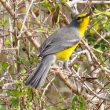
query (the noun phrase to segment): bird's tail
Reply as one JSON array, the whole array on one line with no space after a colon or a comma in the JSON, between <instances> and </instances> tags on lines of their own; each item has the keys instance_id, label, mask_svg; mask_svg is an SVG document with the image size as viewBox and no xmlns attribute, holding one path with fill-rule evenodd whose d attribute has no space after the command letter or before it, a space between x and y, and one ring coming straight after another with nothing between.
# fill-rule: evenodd
<instances>
[{"instance_id":1,"label":"bird's tail","mask_svg":"<svg viewBox=\"0 0 110 110\"><path fill-rule=\"evenodd\" d=\"M39 65L35 71L32 75L32 76L29 77L25 83L26 86L29 85L33 87L33 88L37 88L43 86L43 85L45 81L50 68L50 67L55 60L56 59L54 55L49 55L44 57Z\"/></svg>"}]
</instances>

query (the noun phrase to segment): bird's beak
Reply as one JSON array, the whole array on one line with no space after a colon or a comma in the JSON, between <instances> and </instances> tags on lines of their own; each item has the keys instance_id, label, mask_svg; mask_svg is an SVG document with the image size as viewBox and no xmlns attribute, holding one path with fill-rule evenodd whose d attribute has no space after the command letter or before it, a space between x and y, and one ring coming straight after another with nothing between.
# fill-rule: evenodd
<instances>
[{"instance_id":1,"label":"bird's beak","mask_svg":"<svg viewBox=\"0 0 110 110\"><path fill-rule=\"evenodd\" d=\"M88 12L90 13L87 13L85 17L87 17L91 15L92 13L93 12Z\"/></svg>"},{"instance_id":2,"label":"bird's beak","mask_svg":"<svg viewBox=\"0 0 110 110\"><path fill-rule=\"evenodd\" d=\"M89 12L90 13L87 13L85 17L88 17L89 16L94 12L95 8L96 7L92 6Z\"/></svg>"}]
</instances>

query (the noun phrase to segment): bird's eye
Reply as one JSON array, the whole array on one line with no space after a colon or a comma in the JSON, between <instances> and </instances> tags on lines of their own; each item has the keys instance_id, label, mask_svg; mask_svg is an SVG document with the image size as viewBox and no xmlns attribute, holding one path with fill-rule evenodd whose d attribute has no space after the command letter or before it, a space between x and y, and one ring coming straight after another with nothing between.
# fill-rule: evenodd
<instances>
[{"instance_id":1,"label":"bird's eye","mask_svg":"<svg viewBox=\"0 0 110 110\"><path fill-rule=\"evenodd\" d=\"M80 17L75 18L78 20L79 20L82 18Z\"/></svg>"},{"instance_id":2,"label":"bird's eye","mask_svg":"<svg viewBox=\"0 0 110 110\"><path fill-rule=\"evenodd\" d=\"M75 19L79 22L82 22L83 18L82 20L82 17L78 17Z\"/></svg>"}]
</instances>

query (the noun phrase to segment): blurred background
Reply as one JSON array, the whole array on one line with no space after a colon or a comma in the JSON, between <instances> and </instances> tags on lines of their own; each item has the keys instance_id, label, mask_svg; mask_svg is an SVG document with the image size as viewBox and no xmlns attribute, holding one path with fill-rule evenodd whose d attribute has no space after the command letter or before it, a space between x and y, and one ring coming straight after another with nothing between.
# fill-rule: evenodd
<instances>
[{"instance_id":1,"label":"blurred background","mask_svg":"<svg viewBox=\"0 0 110 110\"><path fill-rule=\"evenodd\" d=\"M110 110L110 1L100 0L0 0L0 110ZM90 24L86 32L85 37L76 50L73 54L69 62L69 67L71 72L63 68L63 63L60 61L56 61L56 63L52 65L52 67L48 75L48 77L43 88L39 90L36 90L29 87L24 86L24 82L28 76L32 74L40 60L39 55L38 49L42 42L58 29L65 26L73 19L76 14L81 13L86 13L90 11L93 5L95 9L91 17Z\"/></svg>"}]
</instances>

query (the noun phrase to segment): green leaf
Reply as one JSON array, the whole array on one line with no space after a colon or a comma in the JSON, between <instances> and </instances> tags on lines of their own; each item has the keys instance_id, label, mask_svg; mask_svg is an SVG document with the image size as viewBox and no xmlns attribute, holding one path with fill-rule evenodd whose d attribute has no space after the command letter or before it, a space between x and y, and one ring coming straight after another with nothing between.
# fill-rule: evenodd
<instances>
[{"instance_id":1,"label":"green leaf","mask_svg":"<svg viewBox=\"0 0 110 110\"><path fill-rule=\"evenodd\" d=\"M0 65L0 71L3 71L1 72L6 71L9 66L9 64L4 62L1 62Z\"/></svg>"},{"instance_id":2,"label":"green leaf","mask_svg":"<svg viewBox=\"0 0 110 110\"><path fill-rule=\"evenodd\" d=\"M99 50L100 51L104 51L108 48L107 47L106 43L102 42L103 43L99 43L94 46L94 48Z\"/></svg>"},{"instance_id":3,"label":"green leaf","mask_svg":"<svg viewBox=\"0 0 110 110\"><path fill-rule=\"evenodd\" d=\"M21 97L25 96L24 95L24 93L20 92L16 89L14 90L8 90L7 93L8 96Z\"/></svg>"},{"instance_id":4,"label":"green leaf","mask_svg":"<svg viewBox=\"0 0 110 110\"><path fill-rule=\"evenodd\" d=\"M5 26L7 24L7 20L3 19L0 19L0 26Z\"/></svg>"},{"instance_id":5,"label":"green leaf","mask_svg":"<svg viewBox=\"0 0 110 110\"><path fill-rule=\"evenodd\" d=\"M110 17L110 11L107 11L105 12L102 13Z\"/></svg>"},{"instance_id":6,"label":"green leaf","mask_svg":"<svg viewBox=\"0 0 110 110\"><path fill-rule=\"evenodd\" d=\"M21 73L26 73L26 71L27 70L23 69L22 68Z\"/></svg>"},{"instance_id":7,"label":"green leaf","mask_svg":"<svg viewBox=\"0 0 110 110\"><path fill-rule=\"evenodd\" d=\"M12 98L10 101L13 106L17 106L18 105L18 101L17 98Z\"/></svg>"},{"instance_id":8,"label":"green leaf","mask_svg":"<svg viewBox=\"0 0 110 110\"><path fill-rule=\"evenodd\" d=\"M109 32L110 30L110 24L107 22L108 23L104 23L103 26L103 27L106 32Z\"/></svg>"},{"instance_id":9,"label":"green leaf","mask_svg":"<svg viewBox=\"0 0 110 110\"><path fill-rule=\"evenodd\" d=\"M93 28L97 31L99 28L99 24L98 23L94 25ZM90 29L90 33L93 34L96 32L92 29Z\"/></svg>"},{"instance_id":10,"label":"green leaf","mask_svg":"<svg viewBox=\"0 0 110 110\"><path fill-rule=\"evenodd\" d=\"M50 10L51 6L51 5L48 0L45 0L41 2L41 6L46 9L51 13L51 8Z\"/></svg>"},{"instance_id":11,"label":"green leaf","mask_svg":"<svg viewBox=\"0 0 110 110\"><path fill-rule=\"evenodd\" d=\"M77 101L77 96L73 96L72 98L72 102L75 101Z\"/></svg>"},{"instance_id":12,"label":"green leaf","mask_svg":"<svg viewBox=\"0 0 110 110\"><path fill-rule=\"evenodd\" d=\"M95 12L99 15L103 15L101 14L108 16L110 16L110 11L103 11L105 12L97 10Z\"/></svg>"},{"instance_id":13,"label":"green leaf","mask_svg":"<svg viewBox=\"0 0 110 110\"><path fill-rule=\"evenodd\" d=\"M23 64L23 59L19 58L16 60L17 65L18 64Z\"/></svg>"},{"instance_id":14,"label":"green leaf","mask_svg":"<svg viewBox=\"0 0 110 110\"><path fill-rule=\"evenodd\" d=\"M0 105L0 110L6 110L6 109L4 105Z\"/></svg>"},{"instance_id":15,"label":"green leaf","mask_svg":"<svg viewBox=\"0 0 110 110\"><path fill-rule=\"evenodd\" d=\"M70 110L85 110L86 109L85 105L85 101L83 97L79 96L73 96L72 100L72 104L71 105Z\"/></svg>"},{"instance_id":16,"label":"green leaf","mask_svg":"<svg viewBox=\"0 0 110 110\"><path fill-rule=\"evenodd\" d=\"M95 44L93 43L97 40L96 39L95 37L91 35L87 35L86 38L88 42L88 44Z\"/></svg>"},{"instance_id":17,"label":"green leaf","mask_svg":"<svg viewBox=\"0 0 110 110\"><path fill-rule=\"evenodd\" d=\"M85 103L84 98L80 97L80 99L79 110L85 110Z\"/></svg>"},{"instance_id":18,"label":"green leaf","mask_svg":"<svg viewBox=\"0 0 110 110\"><path fill-rule=\"evenodd\" d=\"M11 43L9 39L6 39L5 42L5 43L8 47Z\"/></svg>"}]
</instances>

